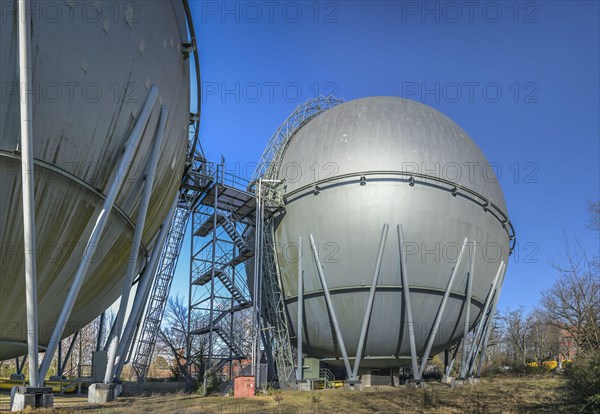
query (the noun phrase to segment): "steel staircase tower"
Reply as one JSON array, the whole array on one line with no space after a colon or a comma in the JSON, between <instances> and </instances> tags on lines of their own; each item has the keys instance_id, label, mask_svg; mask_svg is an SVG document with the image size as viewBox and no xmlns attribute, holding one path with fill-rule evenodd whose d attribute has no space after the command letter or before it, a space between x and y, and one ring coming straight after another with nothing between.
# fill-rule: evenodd
<instances>
[{"instance_id":1,"label":"steel staircase tower","mask_svg":"<svg viewBox=\"0 0 600 414\"><path fill-rule=\"evenodd\" d=\"M230 174L222 174L223 165L210 165L215 178L199 199L198 206L192 213L192 240L189 307L191 318L189 335L198 335L205 345L205 376L214 374L231 376L235 368L241 371L244 361L249 358L251 351L248 339L252 337L250 320L252 303L246 281L244 262L254 256L254 250L247 245L242 234L251 225L256 202L253 194L246 189L249 183ZM230 364L224 375L225 364Z\"/></svg>"}]
</instances>

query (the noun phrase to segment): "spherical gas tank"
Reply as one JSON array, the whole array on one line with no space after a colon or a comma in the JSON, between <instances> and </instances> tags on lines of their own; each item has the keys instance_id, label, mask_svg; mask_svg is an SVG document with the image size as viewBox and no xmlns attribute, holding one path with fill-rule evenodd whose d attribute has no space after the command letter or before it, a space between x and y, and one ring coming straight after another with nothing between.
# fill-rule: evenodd
<instances>
[{"instance_id":1,"label":"spherical gas tank","mask_svg":"<svg viewBox=\"0 0 600 414\"><path fill-rule=\"evenodd\" d=\"M463 336L466 307L470 307L470 329L478 322L493 281L508 258L511 234L507 225L505 201L493 169L472 139L450 119L429 106L397 97L370 97L341 104L318 115L295 133L284 148L277 175L285 187L285 212L279 219L275 232L277 259L288 316L295 326L298 301L298 241L302 238L302 262L304 283L303 350L310 356L341 364L342 354L318 274L317 261L308 238L312 235L345 346L352 361L356 354L385 224L389 226L382 250L382 259L360 367L394 367L409 363L411 353L400 263L404 262L410 295L417 354L422 356L454 267L456 272L430 356L447 349ZM466 298L467 280L472 261L473 265L471 299ZM402 252L399 240L399 224L403 235ZM456 266L461 249L465 256Z\"/></svg>"},{"instance_id":2,"label":"spherical gas tank","mask_svg":"<svg viewBox=\"0 0 600 414\"><path fill-rule=\"evenodd\" d=\"M182 52L182 44L189 40L182 1L107 1L53 2L33 1L28 4L28 17L31 21L33 125L33 144L37 248L37 286L40 346L47 344L80 261L89 260L91 265L64 334L71 334L92 320L114 302L120 293L140 203L144 170L157 129L161 106L167 106L168 114L151 200L143 233L143 258L176 196L184 166L189 115L189 62ZM17 2L6 2L2 7L2 22L0 26L0 84L2 88L0 111L0 237L2 251L0 267L0 360L26 353L26 319L20 147L19 62ZM115 173L121 155L153 84L159 88L158 96L109 220L94 256L82 258L84 248Z\"/></svg>"}]
</instances>

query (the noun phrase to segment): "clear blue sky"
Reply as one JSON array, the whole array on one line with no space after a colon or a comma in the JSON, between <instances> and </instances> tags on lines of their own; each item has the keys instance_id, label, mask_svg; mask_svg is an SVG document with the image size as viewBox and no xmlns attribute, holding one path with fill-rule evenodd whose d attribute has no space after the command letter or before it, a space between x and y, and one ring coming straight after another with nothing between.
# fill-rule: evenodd
<instances>
[{"instance_id":1,"label":"clear blue sky","mask_svg":"<svg viewBox=\"0 0 600 414\"><path fill-rule=\"evenodd\" d=\"M271 134L298 104L318 93L332 93L347 100L376 95L405 96L436 108L462 126L501 171L500 180L519 242L518 253L511 258L499 308L536 305L541 290L549 287L557 276L549 264L561 259L563 233L578 237L591 253L600 251L598 237L585 228L587 201L600 198L600 62L599 3L595 1L569 2L480 2L473 6L457 3L397 1L377 2L192 2L200 56L203 87L201 137L207 158L217 161L222 153L230 169L236 169L246 176L254 170L243 167L258 160ZM186 296L189 245L184 248L173 291Z\"/></svg>"}]
</instances>

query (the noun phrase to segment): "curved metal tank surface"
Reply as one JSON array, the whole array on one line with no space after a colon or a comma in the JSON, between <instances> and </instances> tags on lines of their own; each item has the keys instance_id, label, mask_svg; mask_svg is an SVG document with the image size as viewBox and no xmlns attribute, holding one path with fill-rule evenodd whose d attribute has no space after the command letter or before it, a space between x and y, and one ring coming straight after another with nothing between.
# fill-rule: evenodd
<instances>
[{"instance_id":1,"label":"curved metal tank surface","mask_svg":"<svg viewBox=\"0 0 600 414\"><path fill-rule=\"evenodd\" d=\"M314 237L345 345L352 361L356 353L374 271L379 242L384 224L389 226L361 367L391 367L409 364L411 355L403 300L397 225L403 225L406 269L409 284L418 356L423 355L431 328L464 239L476 242L471 309L471 329L481 316L488 291L502 261L508 261L510 241L501 216L483 206L479 199L460 190L454 195L435 178L452 181L477 193L507 214L502 191L484 155L468 135L446 116L426 105L397 97L370 97L344 103L319 115L296 132L284 149L278 177L285 180L285 212L275 231L277 257L288 315L295 326L297 307L297 243L300 236L303 240L304 298L304 352L313 357L328 359L330 363L342 365L342 358L318 276L315 259L309 245L309 233ZM469 260L462 260L430 355L441 352L457 342L463 335L466 284ZM411 186L407 176L376 172L419 172L429 177Z\"/></svg>"},{"instance_id":2,"label":"curved metal tank surface","mask_svg":"<svg viewBox=\"0 0 600 414\"><path fill-rule=\"evenodd\" d=\"M105 195L126 141L140 113L152 84L159 86L159 95L126 178L94 257L84 259L92 262L64 334L69 335L92 320L115 301L120 294L142 191L141 179L158 123L161 105L166 105L169 111L151 200L143 235L144 249L148 247L167 213L179 186L186 152L189 109L189 64L182 56L182 43L188 39L184 10L181 2L154 1L104 2L60 3L61 15L44 15L43 2L36 3L38 15L32 13L33 116L39 331L39 340L42 347L48 342ZM20 152L17 15L16 6L11 15L4 7L0 32L0 83L3 89L0 110L0 239L2 243L0 270L0 360L26 353L26 319Z\"/></svg>"}]
</instances>

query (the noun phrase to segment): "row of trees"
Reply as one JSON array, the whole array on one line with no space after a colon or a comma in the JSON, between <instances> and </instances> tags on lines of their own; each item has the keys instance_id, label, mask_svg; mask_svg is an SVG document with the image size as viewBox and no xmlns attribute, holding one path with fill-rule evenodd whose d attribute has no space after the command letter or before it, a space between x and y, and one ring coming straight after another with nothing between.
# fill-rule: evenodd
<instances>
[{"instance_id":1,"label":"row of trees","mask_svg":"<svg viewBox=\"0 0 600 414\"><path fill-rule=\"evenodd\" d=\"M576 354L588 353L600 349L600 258L597 251L591 258L579 242L570 242L565 236L564 249L564 259L559 263L552 265L558 275L552 286L541 293L541 299L537 307L530 311L520 308L506 311L497 317L496 326L495 357L513 363L541 362L551 360L571 359ZM600 231L600 201L589 204L590 221L587 226L598 235Z\"/></svg>"},{"instance_id":2,"label":"row of trees","mask_svg":"<svg viewBox=\"0 0 600 414\"><path fill-rule=\"evenodd\" d=\"M546 361L557 361L559 369L563 360L569 361L566 371L571 395L585 412L600 412L600 258L597 245L591 256L578 240L572 242L565 236L563 260L553 265L558 277L550 287L542 292L539 304L532 310L528 311L524 308L509 309L499 315L495 320L494 339L487 350L490 367L523 367L532 362L542 364ZM596 236L600 236L600 201L589 203L589 216L588 227Z\"/></svg>"}]
</instances>

